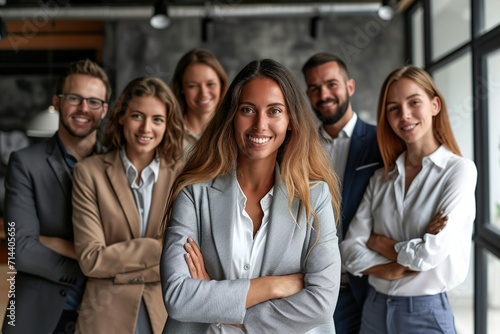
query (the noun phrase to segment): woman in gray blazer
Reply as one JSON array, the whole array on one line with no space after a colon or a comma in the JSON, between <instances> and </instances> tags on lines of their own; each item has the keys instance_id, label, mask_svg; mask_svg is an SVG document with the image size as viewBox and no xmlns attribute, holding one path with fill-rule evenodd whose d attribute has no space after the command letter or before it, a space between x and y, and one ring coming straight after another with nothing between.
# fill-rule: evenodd
<instances>
[{"instance_id":1,"label":"woman in gray blazer","mask_svg":"<svg viewBox=\"0 0 500 334\"><path fill-rule=\"evenodd\" d=\"M338 184L319 141L312 114L300 87L287 69L273 60L252 61L234 79L222 104L195 147L191 157L174 185L163 223L167 226L160 268L164 300L169 316L163 333L295 333L335 333L332 318L339 290L340 262L336 229L340 198Z\"/></svg>"}]
</instances>

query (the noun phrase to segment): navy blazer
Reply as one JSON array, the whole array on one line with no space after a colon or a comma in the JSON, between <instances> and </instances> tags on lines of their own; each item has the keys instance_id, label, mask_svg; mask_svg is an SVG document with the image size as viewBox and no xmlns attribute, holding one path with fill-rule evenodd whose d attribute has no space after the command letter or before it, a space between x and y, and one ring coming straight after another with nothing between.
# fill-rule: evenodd
<instances>
[{"instance_id":1,"label":"navy blazer","mask_svg":"<svg viewBox=\"0 0 500 334\"><path fill-rule=\"evenodd\" d=\"M344 176L342 190L342 203L341 207L342 219L342 232L344 237L362 199L369 181L375 170L380 169L383 165L377 142L376 127L364 122L359 117L353 131ZM366 297L368 286L367 276L360 277L355 277L349 274L349 280L354 296L360 305L362 305Z\"/></svg>"}]
</instances>

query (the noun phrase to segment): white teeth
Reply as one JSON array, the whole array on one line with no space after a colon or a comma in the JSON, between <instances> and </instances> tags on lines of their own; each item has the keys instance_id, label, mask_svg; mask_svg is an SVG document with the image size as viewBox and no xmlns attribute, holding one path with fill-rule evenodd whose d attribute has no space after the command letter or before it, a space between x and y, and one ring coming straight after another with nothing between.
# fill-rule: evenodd
<instances>
[{"instance_id":1,"label":"white teeth","mask_svg":"<svg viewBox=\"0 0 500 334\"><path fill-rule=\"evenodd\" d=\"M89 122L89 120L88 119L80 118L75 118L76 121L81 122Z\"/></svg>"},{"instance_id":2,"label":"white teeth","mask_svg":"<svg viewBox=\"0 0 500 334\"><path fill-rule=\"evenodd\" d=\"M267 142L271 139L269 137L265 138L255 138L251 136L248 136L248 137L251 141L255 143L262 144Z\"/></svg>"},{"instance_id":3,"label":"white teeth","mask_svg":"<svg viewBox=\"0 0 500 334\"><path fill-rule=\"evenodd\" d=\"M407 131L412 129L416 126L414 125L408 125L410 126L403 127L403 130Z\"/></svg>"},{"instance_id":4,"label":"white teeth","mask_svg":"<svg viewBox=\"0 0 500 334\"><path fill-rule=\"evenodd\" d=\"M141 140L143 140L148 141L153 139L150 137L142 137L138 136L138 138Z\"/></svg>"}]
</instances>

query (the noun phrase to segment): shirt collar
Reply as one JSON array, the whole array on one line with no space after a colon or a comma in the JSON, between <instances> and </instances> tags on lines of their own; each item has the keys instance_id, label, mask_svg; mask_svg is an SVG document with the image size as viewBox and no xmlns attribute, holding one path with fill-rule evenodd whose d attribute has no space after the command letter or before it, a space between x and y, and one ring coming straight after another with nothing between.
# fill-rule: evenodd
<instances>
[{"instance_id":1,"label":"shirt collar","mask_svg":"<svg viewBox=\"0 0 500 334\"><path fill-rule=\"evenodd\" d=\"M349 121L346 124L340 131L338 137L339 138L351 138L358 118L356 113L354 111L353 114ZM324 128L323 124L321 124L319 130L320 135L325 139L331 141L332 141L336 138L333 138L328 134Z\"/></svg>"},{"instance_id":2,"label":"shirt collar","mask_svg":"<svg viewBox=\"0 0 500 334\"><path fill-rule=\"evenodd\" d=\"M432 163L441 169L445 168L448 161L452 154L453 153L444 146L440 145L437 150L422 159L422 163L424 166L429 163ZM396 169L400 175L405 167L405 160L407 151L402 152L396 161Z\"/></svg>"},{"instance_id":3,"label":"shirt collar","mask_svg":"<svg viewBox=\"0 0 500 334\"><path fill-rule=\"evenodd\" d=\"M120 150L120 156L124 166L126 175L130 186L135 186L135 181L137 177L138 172L136 168L127 157L124 145ZM141 179L140 186L149 179L150 175L154 175L154 183L156 183L158 179L160 163L160 159L156 156L147 167L145 167L141 174Z\"/></svg>"}]
</instances>

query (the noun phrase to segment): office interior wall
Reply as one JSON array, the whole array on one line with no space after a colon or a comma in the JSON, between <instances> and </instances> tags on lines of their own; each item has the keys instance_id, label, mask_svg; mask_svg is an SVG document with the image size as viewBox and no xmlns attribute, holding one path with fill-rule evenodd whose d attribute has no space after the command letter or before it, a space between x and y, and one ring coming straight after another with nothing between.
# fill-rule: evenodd
<instances>
[{"instance_id":1,"label":"office interior wall","mask_svg":"<svg viewBox=\"0 0 500 334\"><path fill-rule=\"evenodd\" d=\"M176 64L182 55L191 49L197 47L208 49L216 55L227 72L231 80L243 66L252 60L263 58L273 58L289 68L305 90L305 86L301 70L303 63L316 52L325 51L335 53L345 60L352 76L356 81L356 91L352 99L353 107L363 119L374 124L376 120L376 105L381 84L389 72L405 63L404 46L404 24L402 16L397 16L390 22L381 21L375 14L331 16L323 17L323 27L320 38L314 39L309 35L311 17L249 18L214 18L214 33L213 40L209 42L201 42L201 19L173 19L170 27L165 30L153 30L146 21L108 23L105 33L106 46L104 50L104 64L114 75L117 95L129 81L138 76L151 75L158 76L167 82L171 79Z\"/></svg>"}]
</instances>

